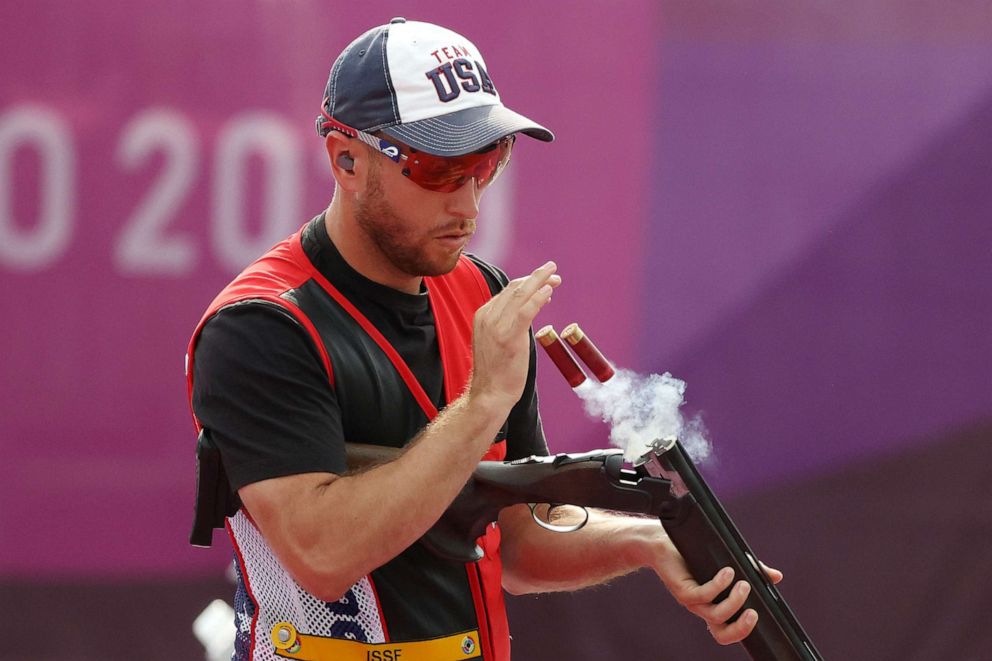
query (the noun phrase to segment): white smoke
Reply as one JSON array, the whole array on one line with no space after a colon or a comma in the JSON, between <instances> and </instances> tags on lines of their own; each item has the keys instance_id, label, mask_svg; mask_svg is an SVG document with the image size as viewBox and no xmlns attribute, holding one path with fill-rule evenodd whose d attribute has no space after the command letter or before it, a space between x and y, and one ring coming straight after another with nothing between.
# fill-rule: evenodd
<instances>
[{"instance_id":1,"label":"white smoke","mask_svg":"<svg viewBox=\"0 0 992 661\"><path fill-rule=\"evenodd\" d=\"M701 419L698 414L687 421L681 412L686 383L667 373L644 376L625 369L617 369L614 377L602 384L590 378L574 389L584 403L588 414L600 418L610 426L610 442L624 451L624 460L634 462L650 451L655 441L671 436L676 436L695 463L703 462L711 456L712 448Z\"/></svg>"}]
</instances>

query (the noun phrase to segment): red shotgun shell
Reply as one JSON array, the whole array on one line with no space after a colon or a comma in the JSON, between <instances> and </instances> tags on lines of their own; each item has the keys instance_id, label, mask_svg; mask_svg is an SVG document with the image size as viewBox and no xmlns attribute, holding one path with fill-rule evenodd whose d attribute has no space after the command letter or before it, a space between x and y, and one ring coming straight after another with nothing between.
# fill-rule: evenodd
<instances>
[{"instance_id":1,"label":"red shotgun shell","mask_svg":"<svg viewBox=\"0 0 992 661\"><path fill-rule=\"evenodd\" d=\"M552 326L548 325L535 332L535 338L543 348L573 389L585 381L587 377L580 366L568 351L560 338Z\"/></svg>"},{"instance_id":2,"label":"red shotgun shell","mask_svg":"<svg viewBox=\"0 0 992 661\"><path fill-rule=\"evenodd\" d=\"M561 335L569 344L574 352L591 371L600 382L606 382L615 375L615 370L609 362L576 323L572 323L563 330Z\"/></svg>"}]
</instances>

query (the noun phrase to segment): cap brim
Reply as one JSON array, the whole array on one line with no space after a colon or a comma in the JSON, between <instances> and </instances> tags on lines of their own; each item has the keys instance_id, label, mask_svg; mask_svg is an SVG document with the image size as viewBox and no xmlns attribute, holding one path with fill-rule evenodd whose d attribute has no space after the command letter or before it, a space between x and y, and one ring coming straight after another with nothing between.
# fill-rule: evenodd
<instances>
[{"instance_id":1,"label":"cap brim","mask_svg":"<svg viewBox=\"0 0 992 661\"><path fill-rule=\"evenodd\" d=\"M476 151L510 134L523 133L541 141L549 142L554 140L554 135L544 127L502 105L501 104L469 108L441 116L383 128L382 132L416 149L438 156L458 156Z\"/></svg>"}]
</instances>

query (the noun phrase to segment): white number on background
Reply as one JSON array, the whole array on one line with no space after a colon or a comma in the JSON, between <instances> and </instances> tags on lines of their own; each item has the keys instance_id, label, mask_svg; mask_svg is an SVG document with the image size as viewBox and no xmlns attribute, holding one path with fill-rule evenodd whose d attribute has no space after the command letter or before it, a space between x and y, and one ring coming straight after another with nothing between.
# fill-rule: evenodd
<instances>
[{"instance_id":1,"label":"white number on background","mask_svg":"<svg viewBox=\"0 0 992 661\"><path fill-rule=\"evenodd\" d=\"M133 212L116 241L114 255L118 269L125 274L151 274L181 276L193 271L198 255L198 248L192 237L165 233L169 222L175 218L196 178L198 166L196 133L190 123L182 114L166 109L149 109L137 115L124 129L117 155L118 160L126 170L134 170L142 166L157 152L161 151L165 156L165 161L159 178Z\"/></svg>"},{"instance_id":2,"label":"white number on background","mask_svg":"<svg viewBox=\"0 0 992 661\"><path fill-rule=\"evenodd\" d=\"M230 270L239 271L277 242L294 231L301 222L299 210L302 193L302 160L296 134L280 116L263 112L250 112L234 117L223 129L218 137L217 151L214 165L213 188L212 240L215 253L221 265ZM246 226L245 189L249 159L255 153L265 161L266 171L261 231L251 236Z\"/></svg>"},{"instance_id":3,"label":"white number on background","mask_svg":"<svg viewBox=\"0 0 992 661\"><path fill-rule=\"evenodd\" d=\"M40 269L53 265L63 254L71 239L74 207L74 170L75 162L71 132L58 115L46 108L32 105L21 105L12 108L0 116L0 262L14 269L27 271ZM37 150L40 165L38 217L30 229L18 224L14 216L11 186L14 179L12 169L15 153L20 147Z\"/></svg>"}]
</instances>

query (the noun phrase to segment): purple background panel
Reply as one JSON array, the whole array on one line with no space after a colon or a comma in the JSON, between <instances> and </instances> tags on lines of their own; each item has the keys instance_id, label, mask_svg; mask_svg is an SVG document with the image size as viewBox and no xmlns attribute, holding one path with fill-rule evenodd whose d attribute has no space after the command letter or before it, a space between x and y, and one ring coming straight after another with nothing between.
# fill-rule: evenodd
<instances>
[{"instance_id":1,"label":"purple background panel","mask_svg":"<svg viewBox=\"0 0 992 661\"><path fill-rule=\"evenodd\" d=\"M661 175L654 190L649 233L653 258L646 263L645 331L639 343L649 363L687 380L689 408L702 410L716 448L716 465L709 469L716 485L732 491L826 469L896 448L937 430L959 428L992 416L989 368L992 363L992 196L988 185L992 172L992 74L987 66L992 50L987 45L746 42L742 43L665 41L660 52L663 61L657 158Z\"/></svg>"}]
</instances>

